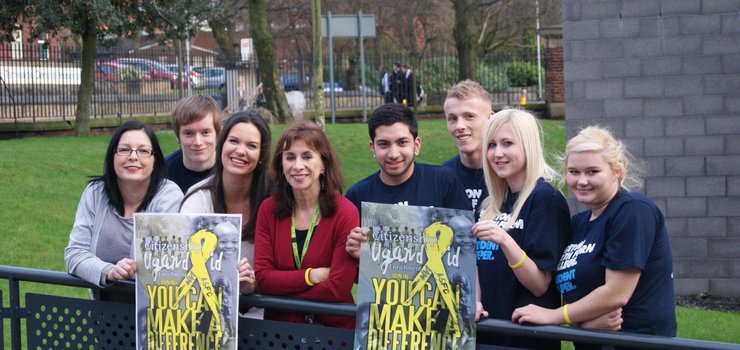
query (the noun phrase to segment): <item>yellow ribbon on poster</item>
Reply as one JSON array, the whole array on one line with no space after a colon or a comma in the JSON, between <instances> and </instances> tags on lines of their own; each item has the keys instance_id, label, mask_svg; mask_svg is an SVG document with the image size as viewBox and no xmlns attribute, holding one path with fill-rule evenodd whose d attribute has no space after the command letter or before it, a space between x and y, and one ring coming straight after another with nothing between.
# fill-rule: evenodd
<instances>
[{"instance_id":1,"label":"yellow ribbon on poster","mask_svg":"<svg viewBox=\"0 0 740 350\"><path fill-rule=\"evenodd\" d=\"M213 233L205 229L201 229L189 238L191 267L187 274L178 287L179 292L175 301L179 302L188 293L195 282L197 281L204 296L203 298L214 315L211 319L212 329L215 329L216 337L220 338L222 334L221 321L219 316L220 312L220 306L206 266L207 261L216 248L217 238ZM192 247L201 247L200 251Z\"/></svg>"},{"instance_id":2,"label":"yellow ribbon on poster","mask_svg":"<svg viewBox=\"0 0 740 350\"><path fill-rule=\"evenodd\" d=\"M452 229L447 225L440 222L435 222L424 229L425 252L428 260L412 281L410 285L414 286L409 293L409 299L422 290L429 278L433 276L436 282L441 297L444 303L450 312L450 316L452 320L454 334L460 336L460 330L457 315L458 303L456 303L454 295L442 258L444 254L449 248L452 242L454 234Z\"/></svg>"}]
</instances>

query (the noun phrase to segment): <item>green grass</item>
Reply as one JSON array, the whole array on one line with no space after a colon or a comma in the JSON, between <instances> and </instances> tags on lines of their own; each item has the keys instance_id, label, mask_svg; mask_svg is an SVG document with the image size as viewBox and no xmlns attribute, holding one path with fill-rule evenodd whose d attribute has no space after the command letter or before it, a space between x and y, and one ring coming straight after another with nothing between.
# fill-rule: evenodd
<instances>
[{"instance_id":1,"label":"green grass","mask_svg":"<svg viewBox=\"0 0 740 350\"><path fill-rule=\"evenodd\" d=\"M79 198L90 176L101 174L104 154L110 136L93 136L87 138L65 137L45 137L0 141L0 223L4 229L2 250L0 248L0 265L20 266L47 270L64 271L63 250L67 243ZM378 169L369 151L367 127L363 124L337 124L327 126L327 132L342 161L342 170L346 180L345 188ZM685 338L740 343L740 313L727 313L677 307L679 337ZM455 155L456 149L447 132L444 120L425 120L420 122L421 152L418 161L437 164ZM563 151L565 142L565 126L562 120L544 120L543 124L544 138L548 155ZM79 288L68 288L39 284L24 284L23 290L63 296L86 297L86 291ZM157 133L166 154L176 149L177 145L171 130ZM0 289L3 293L4 305L8 304L7 283L2 281ZM273 131L277 136L284 127L276 126Z\"/></svg>"}]
</instances>

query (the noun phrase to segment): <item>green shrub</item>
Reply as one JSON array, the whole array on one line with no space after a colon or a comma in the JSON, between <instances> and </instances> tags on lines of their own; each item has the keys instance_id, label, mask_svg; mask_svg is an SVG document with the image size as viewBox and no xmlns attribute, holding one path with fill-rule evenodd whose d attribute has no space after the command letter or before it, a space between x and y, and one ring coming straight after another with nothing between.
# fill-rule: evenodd
<instances>
[{"instance_id":1,"label":"green shrub","mask_svg":"<svg viewBox=\"0 0 740 350\"><path fill-rule=\"evenodd\" d=\"M458 70L459 63L458 62L457 57L441 57L434 57L423 59L422 67L416 75L423 80L422 84L426 93L442 92L446 92L453 84L457 82Z\"/></svg>"},{"instance_id":2,"label":"green shrub","mask_svg":"<svg viewBox=\"0 0 740 350\"><path fill-rule=\"evenodd\" d=\"M497 64L493 65L486 62L479 62L477 69L477 81L481 83L483 87L490 91L504 91L508 86L508 82L506 78L506 70L504 66Z\"/></svg>"},{"instance_id":3,"label":"green shrub","mask_svg":"<svg viewBox=\"0 0 740 350\"><path fill-rule=\"evenodd\" d=\"M537 65L532 63L510 62L505 64L506 71L508 78L510 87L525 87L537 85L538 78Z\"/></svg>"},{"instance_id":4,"label":"green shrub","mask_svg":"<svg viewBox=\"0 0 740 350\"><path fill-rule=\"evenodd\" d=\"M120 80L134 80L143 79L143 74L140 69L136 67L123 65L117 70L117 75Z\"/></svg>"}]
</instances>

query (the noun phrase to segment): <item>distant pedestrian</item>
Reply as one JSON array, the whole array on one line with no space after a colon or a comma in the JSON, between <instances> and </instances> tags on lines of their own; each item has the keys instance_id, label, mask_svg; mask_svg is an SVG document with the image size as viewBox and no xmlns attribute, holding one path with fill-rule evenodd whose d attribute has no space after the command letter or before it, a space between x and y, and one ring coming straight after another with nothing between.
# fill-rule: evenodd
<instances>
[{"instance_id":1,"label":"distant pedestrian","mask_svg":"<svg viewBox=\"0 0 740 350\"><path fill-rule=\"evenodd\" d=\"M401 71L401 67L400 63L396 62L393 65L393 71L391 74L391 89L394 99L396 103L403 103L404 95L404 84L405 75Z\"/></svg>"},{"instance_id":2,"label":"distant pedestrian","mask_svg":"<svg viewBox=\"0 0 740 350\"><path fill-rule=\"evenodd\" d=\"M393 103L393 93L391 89L391 79L388 73L385 68L381 68L380 77L380 92L384 97L384 103Z\"/></svg>"},{"instance_id":3,"label":"distant pedestrian","mask_svg":"<svg viewBox=\"0 0 740 350\"><path fill-rule=\"evenodd\" d=\"M403 99L405 100L405 104L410 107L413 107L416 100L416 87L414 79L413 71L409 68L408 64L403 64L401 71L403 75Z\"/></svg>"}]
</instances>

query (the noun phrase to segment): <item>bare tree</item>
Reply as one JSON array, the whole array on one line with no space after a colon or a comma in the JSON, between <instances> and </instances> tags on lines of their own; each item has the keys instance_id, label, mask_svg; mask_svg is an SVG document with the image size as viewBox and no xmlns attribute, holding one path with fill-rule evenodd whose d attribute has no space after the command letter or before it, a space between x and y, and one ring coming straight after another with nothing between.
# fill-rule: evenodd
<instances>
[{"instance_id":1,"label":"bare tree","mask_svg":"<svg viewBox=\"0 0 740 350\"><path fill-rule=\"evenodd\" d=\"M277 65L276 48L267 18L264 0L248 0L248 5L251 31L258 60L260 78L263 84L263 89L269 110L273 112L281 123L292 122L294 119L290 109L289 109L283 87L281 84L279 71Z\"/></svg>"},{"instance_id":2,"label":"bare tree","mask_svg":"<svg viewBox=\"0 0 740 350\"><path fill-rule=\"evenodd\" d=\"M540 16L548 21L555 21L555 16L561 0L451 0L455 14L455 21L453 29L453 34L459 58L459 79L476 79L474 59L502 48L532 47L536 44L534 40L535 16L535 1L539 1L541 10Z\"/></svg>"},{"instance_id":3,"label":"bare tree","mask_svg":"<svg viewBox=\"0 0 740 350\"><path fill-rule=\"evenodd\" d=\"M323 89L323 60L321 47L323 47L320 27L321 15L321 9L320 0L312 0L312 6L311 10L312 16L312 21L313 65L314 74L312 80L312 89L314 97L314 107L317 123L323 129L325 129L324 102Z\"/></svg>"},{"instance_id":4,"label":"bare tree","mask_svg":"<svg viewBox=\"0 0 740 350\"><path fill-rule=\"evenodd\" d=\"M32 36L37 37L39 33L57 34L60 30L67 30L73 35L81 38L82 48L80 85L77 95L77 103L75 113L75 131L78 136L89 136L90 129L89 120L91 99L94 85L94 63L96 56L96 49L98 38L108 34L117 35L134 31L133 23L130 19L147 15L118 1L102 0L91 2L84 0L37 0L35 1L14 1L4 2L0 14L0 36L8 37L14 29L19 28L22 22L33 26Z\"/></svg>"},{"instance_id":5,"label":"bare tree","mask_svg":"<svg viewBox=\"0 0 740 350\"><path fill-rule=\"evenodd\" d=\"M247 12L247 0L221 0L221 6L222 12L218 15L210 19L208 23L214 37L219 47L219 51L226 61L236 61L240 56L240 41L239 32L234 24L242 20Z\"/></svg>"},{"instance_id":6,"label":"bare tree","mask_svg":"<svg viewBox=\"0 0 740 350\"><path fill-rule=\"evenodd\" d=\"M192 0L173 2L174 1L151 0L140 3L139 8L149 15L140 17L140 25L148 32L152 33L159 31L165 33L159 41L172 40L176 41L177 63L178 67L177 78L179 85L178 95L182 98L185 81L183 75L184 68L187 54L183 51L183 43L190 38L194 38L199 29L212 18L216 18L223 13L217 3L209 0Z\"/></svg>"}]
</instances>

